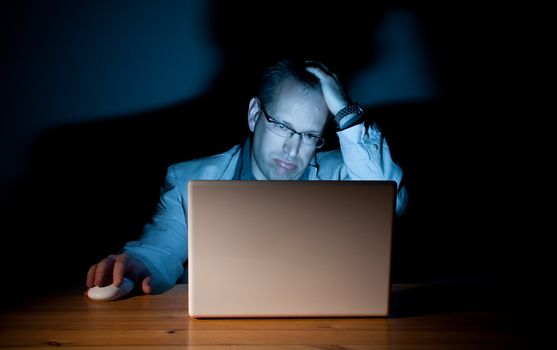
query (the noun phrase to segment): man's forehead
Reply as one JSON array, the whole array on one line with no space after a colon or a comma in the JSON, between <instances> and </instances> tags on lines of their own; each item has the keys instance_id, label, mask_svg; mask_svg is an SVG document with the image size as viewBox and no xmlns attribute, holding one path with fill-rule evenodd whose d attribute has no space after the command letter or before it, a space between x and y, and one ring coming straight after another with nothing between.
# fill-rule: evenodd
<instances>
[{"instance_id":1,"label":"man's forehead","mask_svg":"<svg viewBox=\"0 0 557 350\"><path fill-rule=\"evenodd\" d=\"M283 94L280 98L275 100L272 104L271 109L267 111L272 117L285 124L297 130L302 132L321 133L326 122L328 114L328 110L325 104L317 94L308 95L292 94Z\"/></svg>"}]
</instances>

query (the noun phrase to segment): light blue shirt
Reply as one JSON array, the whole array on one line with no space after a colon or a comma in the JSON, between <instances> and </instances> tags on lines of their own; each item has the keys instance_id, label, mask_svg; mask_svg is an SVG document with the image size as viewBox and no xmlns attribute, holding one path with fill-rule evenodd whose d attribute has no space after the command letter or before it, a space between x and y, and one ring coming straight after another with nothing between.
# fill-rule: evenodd
<instances>
[{"instance_id":1,"label":"light blue shirt","mask_svg":"<svg viewBox=\"0 0 557 350\"><path fill-rule=\"evenodd\" d=\"M139 240L129 242L124 245L123 251L141 260L151 273L155 290L162 290L172 287L184 273L183 265L187 258L188 247L187 242L188 226L187 222L188 200L187 185L190 180L233 180L242 154L243 145L236 145L224 153L204 158L174 164L168 168L164 184L161 189L160 200L155 214L150 222L144 226L143 232ZM397 215L402 215L407 205L407 191L402 182L403 173L399 165L392 160L387 142L375 124L369 126L361 123L337 132L341 149L318 153L306 171L308 180L394 180L398 186L396 209Z\"/></svg>"}]
</instances>

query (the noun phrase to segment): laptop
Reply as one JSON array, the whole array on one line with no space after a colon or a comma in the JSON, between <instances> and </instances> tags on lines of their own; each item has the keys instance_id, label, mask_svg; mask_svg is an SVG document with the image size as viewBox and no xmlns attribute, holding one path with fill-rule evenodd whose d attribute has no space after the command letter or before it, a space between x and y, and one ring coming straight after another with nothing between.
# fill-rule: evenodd
<instances>
[{"instance_id":1,"label":"laptop","mask_svg":"<svg viewBox=\"0 0 557 350\"><path fill-rule=\"evenodd\" d=\"M392 181L263 181L197 180L188 183L188 272L189 316L196 318L277 317L342 317L387 316L389 311L392 230L395 211L396 183Z\"/></svg>"}]
</instances>

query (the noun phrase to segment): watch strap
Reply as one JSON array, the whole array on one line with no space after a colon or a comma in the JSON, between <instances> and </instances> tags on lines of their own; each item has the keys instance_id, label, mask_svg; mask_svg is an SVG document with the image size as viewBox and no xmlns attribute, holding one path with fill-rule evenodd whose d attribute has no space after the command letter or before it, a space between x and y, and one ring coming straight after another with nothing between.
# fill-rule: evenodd
<instances>
[{"instance_id":1,"label":"watch strap","mask_svg":"<svg viewBox=\"0 0 557 350\"><path fill-rule=\"evenodd\" d=\"M354 115L356 114L361 115L365 112L364 111L360 104L356 103L352 103L343 108L336 114L335 118L334 118L337 125L340 125L340 121L345 117L350 115Z\"/></svg>"}]
</instances>

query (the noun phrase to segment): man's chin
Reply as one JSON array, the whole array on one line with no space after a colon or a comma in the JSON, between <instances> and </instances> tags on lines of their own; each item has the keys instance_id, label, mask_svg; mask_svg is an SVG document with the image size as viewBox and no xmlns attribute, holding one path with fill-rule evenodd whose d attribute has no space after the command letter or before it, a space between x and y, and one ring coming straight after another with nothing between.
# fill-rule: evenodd
<instances>
[{"instance_id":1,"label":"man's chin","mask_svg":"<svg viewBox=\"0 0 557 350\"><path fill-rule=\"evenodd\" d=\"M271 180L296 180L300 178L302 174L297 172L296 173L289 171L276 171L274 172L273 173L273 177L272 175Z\"/></svg>"}]
</instances>

